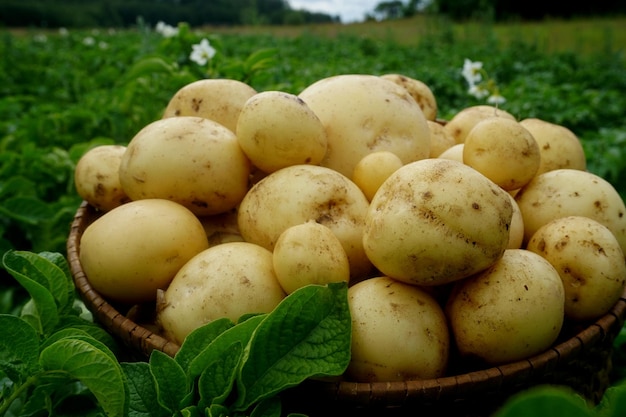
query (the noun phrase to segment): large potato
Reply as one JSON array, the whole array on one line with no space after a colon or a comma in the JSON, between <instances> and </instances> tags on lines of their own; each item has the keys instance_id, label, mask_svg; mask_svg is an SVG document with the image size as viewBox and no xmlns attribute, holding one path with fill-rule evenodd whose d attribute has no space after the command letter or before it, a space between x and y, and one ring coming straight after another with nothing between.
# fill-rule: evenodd
<instances>
[{"instance_id":1,"label":"large potato","mask_svg":"<svg viewBox=\"0 0 626 417\"><path fill-rule=\"evenodd\" d=\"M469 359L478 358L489 364L500 364L521 360L548 349L558 337L564 321L564 291L562 282L557 271L547 260L532 252L522 249L508 249L495 264L473 276L456 283L449 297L446 307L446 311L457 348L461 356Z\"/></svg>"},{"instance_id":2,"label":"large potato","mask_svg":"<svg viewBox=\"0 0 626 417\"><path fill-rule=\"evenodd\" d=\"M180 204L165 199L145 199L124 204L107 212L88 226L81 237L79 257L81 265L94 289L111 301L133 304L156 300L157 290L166 288L180 268L191 258L208 247L207 236L198 218L190 211Z\"/></svg>"},{"instance_id":3,"label":"large potato","mask_svg":"<svg viewBox=\"0 0 626 417\"><path fill-rule=\"evenodd\" d=\"M539 146L530 132L522 126L519 122L502 117L489 117L478 122L468 133L465 138L463 152L463 162L480 172L507 191L519 189L534 177L540 164L540 155Z\"/></svg>"},{"instance_id":4,"label":"large potato","mask_svg":"<svg viewBox=\"0 0 626 417\"><path fill-rule=\"evenodd\" d=\"M130 200L124 191L120 182L119 175L119 169L126 147L121 145L102 145L90 149L82 155L76 165L74 175L74 183L78 195L94 207L103 211L108 211Z\"/></svg>"},{"instance_id":5,"label":"large potato","mask_svg":"<svg viewBox=\"0 0 626 417\"><path fill-rule=\"evenodd\" d=\"M528 118L520 121L520 124L532 134L539 146L541 157L541 162L536 175L552 170L565 168L572 169L586 170L586 156L580 139L570 130L566 127L537 118Z\"/></svg>"},{"instance_id":6,"label":"large potato","mask_svg":"<svg viewBox=\"0 0 626 417\"><path fill-rule=\"evenodd\" d=\"M422 110L426 119L432 121L436 120L438 109L436 98L432 90L427 84L420 80L416 79L400 74L385 74L380 76L382 78L391 81L405 88L418 104Z\"/></svg>"},{"instance_id":7,"label":"large potato","mask_svg":"<svg viewBox=\"0 0 626 417\"><path fill-rule=\"evenodd\" d=\"M319 164L325 156L327 148L327 139L325 129L318 117L298 96L279 91L266 91L257 94L249 99L244 105L238 118L236 132L240 145L253 164L264 172L269 173L288 166L302 164Z\"/></svg>"},{"instance_id":8,"label":"large potato","mask_svg":"<svg viewBox=\"0 0 626 417\"><path fill-rule=\"evenodd\" d=\"M470 130L479 122L489 117L503 117L512 120L516 120L512 114L506 111L490 105L476 105L468 107L462 109L458 112L445 124L444 128L451 136L455 138L456 143L464 143L466 137Z\"/></svg>"},{"instance_id":9,"label":"large potato","mask_svg":"<svg viewBox=\"0 0 626 417\"><path fill-rule=\"evenodd\" d=\"M432 295L420 288L385 277L374 277L353 285L348 289L348 302L352 319L352 331L351 360L345 375L351 380L361 382L384 381L404 381L414 379L429 379L443 376L447 367L450 345L450 336L444 312Z\"/></svg>"},{"instance_id":10,"label":"large potato","mask_svg":"<svg viewBox=\"0 0 626 417\"><path fill-rule=\"evenodd\" d=\"M618 192L608 181L592 173L575 169L558 169L546 172L537 176L517 193L515 197L523 216L525 230L524 234L526 243L538 229L545 224L555 219L570 216L584 216L597 221L610 229L616 237L622 250L626 252L626 207Z\"/></svg>"},{"instance_id":11,"label":"large potato","mask_svg":"<svg viewBox=\"0 0 626 417\"><path fill-rule=\"evenodd\" d=\"M360 277L370 272L372 266L363 249L362 236L364 221L369 204L368 200L358 186L345 176L329 168L312 165L295 165L271 173L253 186L241 202L238 212L238 223L240 232L246 241L256 243L272 251L280 235L289 227L312 220L328 227L340 240L349 260L351 277Z\"/></svg>"},{"instance_id":12,"label":"large potato","mask_svg":"<svg viewBox=\"0 0 626 417\"><path fill-rule=\"evenodd\" d=\"M178 202L199 216L211 215L226 212L237 206L247 191L249 176L251 169L249 160L241 148L234 133L218 123L205 118L189 116L182 116L157 120L147 125L136 134L128 144L120 165L119 176L123 189L132 200L151 198L163 198Z\"/></svg>"},{"instance_id":13,"label":"large potato","mask_svg":"<svg viewBox=\"0 0 626 417\"><path fill-rule=\"evenodd\" d=\"M272 253L257 245L245 242L230 242L211 247L199 253L187 262L178 272L167 289L159 293L157 304L157 322L163 329L165 337L180 344L189 333L199 327L216 319L227 318L234 322L246 314L269 313L279 304L286 295L277 281L272 264Z\"/></svg>"},{"instance_id":14,"label":"large potato","mask_svg":"<svg viewBox=\"0 0 626 417\"><path fill-rule=\"evenodd\" d=\"M568 216L551 221L538 229L528 242L527 249L540 255L550 262L560 274L565 290L565 315L575 320L592 320L606 314L622 295L626 281L626 265L621 247L612 232L605 226L590 218L579 216Z\"/></svg>"},{"instance_id":15,"label":"large potato","mask_svg":"<svg viewBox=\"0 0 626 417\"><path fill-rule=\"evenodd\" d=\"M494 183L472 168L456 161L436 158L418 161L405 165L389 177L381 186L371 202L365 221L363 236L364 249L372 262L384 275L410 283L421 285L439 285L464 278L491 265L501 257L509 242L509 230L512 219L512 207L509 195Z\"/></svg>"},{"instance_id":16,"label":"large potato","mask_svg":"<svg viewBox=\"0 0 626 417\"><path fill-rule=\"evenodd\" d=\"M202 79L191 83L184 86L173 95L168 103L162 118L182 116L193 116L207 118L217 122L234 132L240 112L247 100L257 93L255 89L243 82L230 79Z\"/></svg>"},{"instance_id":17,"label":"large potato","mask_svg":"<svg viewBox=\"0 0 626 417\"><path fill-rule=\"evenodd\" d=\"M328 149L321 165L335 170L350 178L357 163L366 155L372 152L386 150L395 153L404 163L427 158L430 151L430 132L423 111L406 89L390 81L374 75L345 74L322 79L308 86L299 95L315 113L319 118L327 131Z\"/></svg>"}]
</instances>

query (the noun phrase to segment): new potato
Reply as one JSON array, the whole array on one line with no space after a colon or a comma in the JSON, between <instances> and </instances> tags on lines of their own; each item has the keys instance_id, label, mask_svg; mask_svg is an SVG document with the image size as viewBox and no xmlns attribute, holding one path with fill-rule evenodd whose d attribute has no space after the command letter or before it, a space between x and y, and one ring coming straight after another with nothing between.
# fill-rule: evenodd
<instances>
[{"instance_id":1,"label":"new potato","mask_svg":"<svg viewBox=\"0 0 626 417\"><path fill-rule=\"evenodd\" d=\"M402 160L394 153L387 151L377 151L364 156L357 164L353 172L352 179L359 188L363 191L367 198L371 201L374 195L382 183L394 172L398 169L403 166Z\"/></svg>"},{"instance_id":2,"label":"new potato","mask_svg":"<svg viewBox=\"0 0 626 417\"><path fill-rule=\"evenodd\" d=\"M420 80L416 79L400 74L385 74L380 76L382 78L391 81L405 88L418 104L422 110L427 120L433 121L436 119L438 111L438 107L435 95L427 84Z\"/></svg>"},{"instance_id":3,"label":"new potato","mask_svg":"<svg viewBox=\"0 0 626 417\"><path fill-rule=\"evenodd\" d=\"M506 111L490 105L474 105L476 106L465 107L458 112L446 123L444 128L451 136L455 138L456 143L464 143L466 137L470 130L479 122L489 117L500 117L507 118L511 120L516 120L512 114Z\"/></svg>"}]
</instances>

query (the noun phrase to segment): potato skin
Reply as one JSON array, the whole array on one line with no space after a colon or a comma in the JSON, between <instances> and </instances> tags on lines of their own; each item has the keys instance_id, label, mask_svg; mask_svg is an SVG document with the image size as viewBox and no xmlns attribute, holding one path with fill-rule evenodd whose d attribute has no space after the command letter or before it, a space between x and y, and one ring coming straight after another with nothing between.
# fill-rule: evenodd
<instances>
[{"instance_id":1,"label":"potato skin","mask_svg":"<svg viewBox=\"0 0 626 417\"><path fill-rule=\"evenodd\" d=\"M438 107L435 95L427 84L420 80L416 79L400 74L385 74L380 76L382 78L391 81L405 88L418 104L422 110L426 119L432 121L436 120L438 111Z\"/></svg>"},{"instance_id":2,"label":"potato skin","mask_svg":"<svg viewBox=\"0 0 626 417\"><path fill-rule=\"evenodd\" d=\"M564 288L558 273L548 261L533 252L522 249L508 249L499 261L490 267L464 280L457 282L453 288L445 309L459 354L467 360L479 359L485 363L495 365L520 360L541 352L551 346L558 336L564 322Z\"/></svg>"},{"instance_id":3,"label":"potato skin","mask_svg":"<svg viewBox=\"0 0 626 417\"><path fill-rule=\"evenodd\" d=\"M180 268L191 258L208 247L208 240L202 225L195 215L180 204L165 199L146 199L127 203L107 212L88 226L81 237L79 258L83 269L94 289L110 300L131 304L156 300L157 290L166 288Z\"/></svg>"},{"instance_id":4,"label":"potato skin","mask_svg":"<svg viewBox=\"0 0 626 417\"><path fill-rule=\"evenodd\" d=\"M527 250L534 252L548 260L557 270L563 282L565 291L565 315L571 319L581 321L595 319L607 313L622 295L626 281L626 265L623 253L616 238L608 228L596 221L583 216L568 216L551 221L538 229L528 242Z\"/></svg>"},{"instance_id":5,"label":"potato skin","mask_svg":"<svg viewBox=\"0 0 626 417\"><path fill-rule=\"evenodd\" d=\"M387 277L381 276L365 280L351 286L348 291L348 301L352 318L352 332L351 361L346 374L349 380L361 382L386 381L403 381L413 379L429 379L443 376L447 366L450 347L450 337L445 315L441 307L431 295L421 288L397 281Z\"/></svg>"},{"instance_id":6,"label":"potato skin","mask_svg":"<svg viewBox=\"0 0 626 417\"><path fill-rule=\"evenodd\" d=\"M363 244L369 259L385 275L409 283L420 285L440 285L467 277L491 265L501 257L508 244L513 209L507 193L474 169L456 161L435 158L418 161L405 165L389 177L381 186L371 202L365 221Z\"/></svg>"},{"instance_id":7,"label":"potato skin","mask_svg":"<svg viewBox=\"0 0 626 417\"><path fill-rule=\"evenodd\" d=\"M476 106L465 107L458 112L445 124L444 128L455 140L457 144L464 143L467 135L476 124L489 117L502 117L512 120L516 120L512 114L506 111L490 105L474 105Z\"/></svg>"}]
</instances>

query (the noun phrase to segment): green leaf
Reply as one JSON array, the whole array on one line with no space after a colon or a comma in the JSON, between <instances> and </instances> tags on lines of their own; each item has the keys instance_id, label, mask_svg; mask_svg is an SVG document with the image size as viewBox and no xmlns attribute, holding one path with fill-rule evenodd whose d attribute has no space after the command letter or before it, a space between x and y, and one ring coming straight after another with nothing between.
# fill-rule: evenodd
<instances>
[{"instance_id":1,"label":"green leaf","mask_svg":"<svg viewBox=\"0 0 626 417\"><path fill-rule=\"evenodd\" d=\"M151 354L149 360L150 369L156 382L157 397L159 404L173 413L187 405L182 403L187 396L190 391L190 387L185 373L182 367L171 357L163 352L155 349Z\"/></svg>"},{"instance_id":2,"label":"green leaf","mask_svg":"<svg viewBox=\"0 0 626 417\"><path fill-rule=\"evenodd\" d=\"M42 334L49 334L55 327L59 321L57 306L55 298L50 290L40 283L40 281L46 282L47 278L41 274L41 271L29 261L34 254L25 252L7 251L3 257L3 264L7 270L31 296L30 304L34 309L27 310L29 318L29 323L33 324L36 330ZM31 278L32 275L36 280Z\"/></svg>"},{"instance_id":3,"label":"green leaf","mask_svg":"<svg viewBox=\"0 0 626 417\"><path fill-rule=\"evenodd\" d=\"M200 376L198 384L198 389L202 406L208 406L218 403L223 403L230 393L232 389L243 351L243 344L239 341L234 341L220 357L207 366Z\"/></svg>"},{"instance_id":4,"label":"green leaf","mask_svg":"<svg viewBox=\"0 0 626 417\"><path fill-rule=\"evenodd\" d=\"M64 338L55 342L41 351L40 358L40 364L45 371L60 371L67 374L70 378L79 380L93 393L105 413L109 416L125 416L128 408L128 390L121 366L112 356L111 352L103 351L101 346L97 346L89 341L77 339Z\"/></svg>"},{"instance_id":5,"label":"green leaf","mask_svg":"<svg viewBox=\"0 0 626 417\"><path fill-rule=\"evenodd\" d=\"M9 196L24 195L29 195L33 196L36 194L34 192L35 186L34 182L22 176L13 176L8 179L4 182L0 183L0 200L5 200Z\"/></svg>"},{"instance_id":6,"label":"green leaf","mask_svg":"<svg viewBox=\"0 0 626 417\"><path fill-rule=\"evenodd\" d=\"M175 72L175 67L171 64L167 63L163 58L154 56L155 57L146 57L136 62L125 74L122 81L125 82L129 82L142 77L152 75L158 73L164 73L172 76Z\"/></svg>"},{"instance_id":7,"label":"green leaf","mask_svg":"<svg viewBox=\"0 0 626 417\"><path fill-rule=\"evenodd\" d=\"M228 417L232 414L230 414L230 410L226 407L220 404L212 404L207 410L207 416L210 417Z\"/></svg>"},{"instance_id":8,"label":"green leaf","mask_svg":"<svg viewBox=\"0 0 626 417\"><path fill-rule=\"evenodd\" d=\"M587 404L584 398L577 394L569 388L556 386L537 386L521 392L511 397L492 417L517 417L540 416L590 417L594 414Z\"/></svg>"},{"instance_id":9,"label":"green leaf","mask_svg":"<svg viewBox=\"0 0 626 417\"><path fill-rule=\"evenodd\" d=\"M622 380L621 382L613 385L606 390L599 404L595 408L595 417L622 417L624 412L626 409L626 380Z\"/></svg>"},{"instance_id":10,"label":"green leaf","mask_svg":"<svg viewBox=\"0 0 626 417\"><path fill-rule=\"evenodd\" d=\"M237 410L246 410L253 404L278 393L282 390L297 385L306 379L314 376L331 375L339 375L344 372L350 361L351 319L347 302L347 283L337 283L326 286L312 285L303 287L286 297L266 318L256 329L238 379L238 388L239 396L235 404Z\"/></svg>"},{"instance_id":11,"label":"green leaf","mask_svg":"<svg viewBox=\"0 0 626 417\"><path fill-rule=\"evenodd\" d=\"M36 197L26 196L15 196L3 200L0 206L0 214L4 214L8 217L25 223L34 225L48 220L54 214L50 209L49 204Z\"/></svg>"},{"instance_id":12,"label":"green leaf","mask_svg":"<svg viewBox=\"0 0 626 417\"><path fill-rule=\"evenodd\" d=\"M214 320L194 330L187 336L177 352L175 356L176 360L185 371L189 371L189 365L215 338L228 329L234 326L234 324L230 319L224 318L222 319Z\"/></svg>"},{"instance_id":13,"label":"green leaf","mask_svg":"<svg viewBox=\"0 0 626 417\"><path fill-rule=\"evenodd\" d=\"M128 417L165 417L170 416L173 414L159 404L157 397L156 383L151 371L150 366L147 362L131 362L133 363L122 362L121 365L128 382L129 394L129 408Z\"/></svg>"},{"instance_id":14,"label":"green leaf","mask_svg":"<svg viewBox=\"0 0 626 417\"><path fill-rule=\"evenodd\" d=\"M250 415L250 417L280 417L281 415L282 406L279 397L274 396L266 399L260 402L255 406Z\"/></svg>"},{"instance_id":15,"label":"green leaf","mask_svg":"<svg viewBox=\"0 0 626 417\"><path fill-rule=\"evenodd\" d=\"M0 315L0 327L5 335L5 337L0 338L0 368L13 382L17 383L24 380L38 369L39 338L37 332L28 323L16 316L4 314Z\"/></svg>"},{"instance_id":16,"label":"green leaf","mask_svg":"<svg viewBox=\"0 0 626 417\"><path fill-rule=\"evenodd\" d=\"M57 331L43 341L39 349L42 350L56 342L63 339L72 339L83 340L89 343L103 352L109 355L112 360L118 360L114 354L105 343L102 342L93 337L90 333L80 328L74 327L69 327Z\"/></svg>"}]
</instances>

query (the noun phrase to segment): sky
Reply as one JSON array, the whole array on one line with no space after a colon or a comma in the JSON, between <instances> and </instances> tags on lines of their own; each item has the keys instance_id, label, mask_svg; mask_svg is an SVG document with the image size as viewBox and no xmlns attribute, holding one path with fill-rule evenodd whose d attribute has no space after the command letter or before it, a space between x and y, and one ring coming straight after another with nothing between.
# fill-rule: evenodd
<instances>
[{"instance_id":1,"label":"sky","mask_svg":"<svg viewBox=\"0 0 626 417\"><path fill-rule=\"evenodd\" d=\"M382 0L288 0L292 9L302 9L314 12L320 12L328 14L332 16L339 16L343 23L349 23L363 20L366 13L372 13L377 4Z\"/></svg>"}]
</instances>

